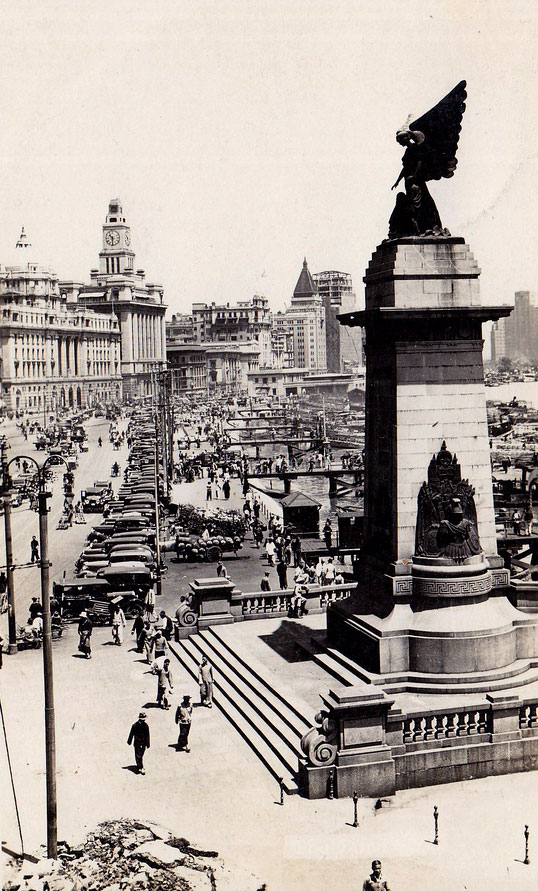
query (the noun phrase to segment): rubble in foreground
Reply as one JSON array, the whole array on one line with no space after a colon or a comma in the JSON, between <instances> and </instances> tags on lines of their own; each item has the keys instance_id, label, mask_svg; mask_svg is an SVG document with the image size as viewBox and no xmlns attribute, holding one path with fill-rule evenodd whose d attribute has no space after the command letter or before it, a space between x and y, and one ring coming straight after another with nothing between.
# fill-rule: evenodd
<instances>
[{"instance_id":1,"label":"rubble in foreground","mask_svg":"<svg viewBox=\"0 0 538 891\"><path fill-rule=\"evenodd\" d=\"M58 842L58 860L42 859L35 863L12 861L9 868L9 875L3 886L3 891L121 891L126 888L135 891L262 891L266 886L246 871L240 876L235 868L233 873L227 869L216 851L205 851L192 846L187 839L174 837L167 829L152 823L125 819L102 822L80 845L71 845L66 842Z\"/></svg>"}]
</instances>

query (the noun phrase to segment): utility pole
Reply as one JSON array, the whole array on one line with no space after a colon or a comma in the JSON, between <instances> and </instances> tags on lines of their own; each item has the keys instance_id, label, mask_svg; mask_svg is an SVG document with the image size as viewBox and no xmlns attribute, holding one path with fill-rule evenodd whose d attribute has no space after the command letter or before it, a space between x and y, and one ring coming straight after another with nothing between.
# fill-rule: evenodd
<instances>
[{"instance_id":1,"label":"utility pole","mask_svg":"<svg viewBox=\"0 0 538 891\"><path fill-rule=\"evenodd\" d=\"M13 549L11 525L11 485L7 457L7 442L3 437L1 448L2 480L2 487L4 512L7 590L8 600L8 654L12 655L17 653L15 595L14 582Z\"/></svg>"},{"instance_id":2,"label":"utility pole","mask_svg":"<svg viewBox=\"0 0 538 891\"><path fill-rule=\"evenodd\" d=\"M45 723L46 789L47 819L47 856L53 859L57 859L57 812L55 722L53 683L52 642L50 599L50 567L48 553L48 516L47 499L52 496L45 489L45 483L48 459L40 467L34 458L26 455L21 455L11 460L19 461L24 459L34 464L37 470L40 549L40 568L42 607ZM9 463L7 459L5 440L2 444L2 486L4 495L6 528L6 551L8 574L8 589L12 602L9 607L10 653L16 651L15 609L13 597L13 565L10 520L10 496ZM11 623L13 623L13 638L15 649L11 650ZM62 459L68 471L68 464Z\"/></svg>"},{"instance_id":3,"label":"utility pole","mask_svg":"<svg viewBox=\"0 0 538 891\"><path fill-rule=\"evenodd\" d=\"M156 547L156 590L157 596L162 595L161 553L160 548L160 528L159 505L159 487L158 483L159 463L159 439L157 414L155 414L155 454L154 463L155 471L154 475L155 487L155 525Z\"/></svg>"},{"instance_id":4,"label":"utility pole","mask_svg":"<svg viewBox=\"0 0 538 891\"><path fill-rule=\"evenodd\" d=\"M45 701L45 734L47 821L47 856L56 860L57 854L57 813L56 768L55 721L53 680L52 645L50 594L50 566L48 556L48 514L47 499L52 496L45 489L45 464L39 472L39 522L40 544L40 562L43 632L44 697Z\"/></svg>"}]
</instances>

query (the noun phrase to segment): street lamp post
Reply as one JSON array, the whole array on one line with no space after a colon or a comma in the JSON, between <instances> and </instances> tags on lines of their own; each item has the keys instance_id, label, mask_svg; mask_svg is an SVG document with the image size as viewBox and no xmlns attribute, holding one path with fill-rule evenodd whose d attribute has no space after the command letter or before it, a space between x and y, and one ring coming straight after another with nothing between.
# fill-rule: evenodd
<instances>
[{"instance_id":1,"label":"street lamp post","mask_svg":"<svg viewBox=\"0 0 538 891\"><path fill-rule=\"evenodd\" d=\"M47 817L47 856L56 860L57 854L57 810L55 720L53 674L51 613L50 602L50 566L48 552L48 512L47 501L52 495L45 489L46 477L50 459L46 459L41 467L32 456L20 455L8 462L3 460L3 483L9 475L9 465L14 461L28 460L37 467L38 489L38 502L40 549L40 568L43 630L43 651L45 723L46 787ZM62 463L69 469L66 461L61 457Z\"/></svg>"},{"instance_id":2,"label":"street lamp post","mask_svg":"<svg viewBox=\"0 0 538 891\"><path fill-rule=\"evenodd\" d=\"M11 484L9 476L9 463L7 459L7 443L4 437L2 441L1 457L2 471L2 486L4 510L5 543L6 559L6 569L8 604L8 654L12 655L17 652L15 595L14 582L13 547L11 525Z\"/></svg>"}]
</instances>

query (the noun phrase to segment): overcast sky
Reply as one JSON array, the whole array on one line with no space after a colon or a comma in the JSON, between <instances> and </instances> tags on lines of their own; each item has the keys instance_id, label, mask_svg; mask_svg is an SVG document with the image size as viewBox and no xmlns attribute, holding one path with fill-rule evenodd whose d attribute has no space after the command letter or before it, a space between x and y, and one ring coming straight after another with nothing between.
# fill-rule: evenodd
<instances>
[{"instance_id":1,"label":"overcast sky","mask_svg":"<svg viewBox=\"0 0 538 891\"><path fill-rule=\"evenodd\" d=\"M469 85L455 178L431 185L445 227L468 240L482 270L482 293L486 302L510 302L515 289L538 289L537 263L538 103L537 2L330 0L216 0L52 2L4 2L0 4L2 51L0 95L0 264L11 259L21 224L25 223L39 261L50 263L61 277L87 280L101 246L101 228L110 198L121 196L138 262L150 279L164 284L170 311L189 311L192 301L233 301L264 292L276 309L288 301L306 254L311 271L335 269L351 272L360 301L364 269L376 245L385 237L402 153L393 136L408 114L423 114L464 77Z\"/></svg>"}]
</instances>

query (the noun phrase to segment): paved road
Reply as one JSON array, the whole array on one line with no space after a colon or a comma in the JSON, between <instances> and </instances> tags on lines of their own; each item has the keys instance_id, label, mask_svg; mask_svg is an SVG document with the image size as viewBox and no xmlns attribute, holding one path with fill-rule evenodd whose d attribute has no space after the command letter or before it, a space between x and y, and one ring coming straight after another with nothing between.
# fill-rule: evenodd
<instances>
[{"instance_id":1,"label":"paved road","mask_svg":"<svg viewBox=\"0 0 538 891\"><path fill-rule=\"evenodd\" d=\"M86 514L87 525L74 525L66 530L57 530L56 526L61 516L64 498L63 491L64 465L56 465L51 486L52 497L49 501L49 540L51 567L51 581L62 577L64 571L70 576L91 526L100 522L100 514ZM80 454L74 482L75 502L80 497L80 490L92 485L96 479L109 479L111 466L116 459L123 470L129 452L125 444L119 451L114 450L108 439L109 422L102 418L92 418L87 424L89 451ZM27 500L21 506L12 510L12 528L14 559L16 565L27 563L30 558L30 541L34 533L39 539L38 514L29 509ZM40 596L40 573L37 565L19 568L15 572L15 599L17 624L24 624L27 618L27 610L32 596ZM27 455L42 463L46 454L34 449L32 436L26 442L12 423L8 429L0 428L0 433L6 433L10 447L8 454L9 460L18 456ZM5 546L4 521L1 517L1 539L0 562L5 565ZM0 618L2 634L7 627L7 619L5 615ZM115 489L119 488L121 482L120 478L111 481ZM100 435L104 446L99 447L97 442ZM127 425L124 421L119 424L121 429Z\"/></svg>"}]
</instances>

